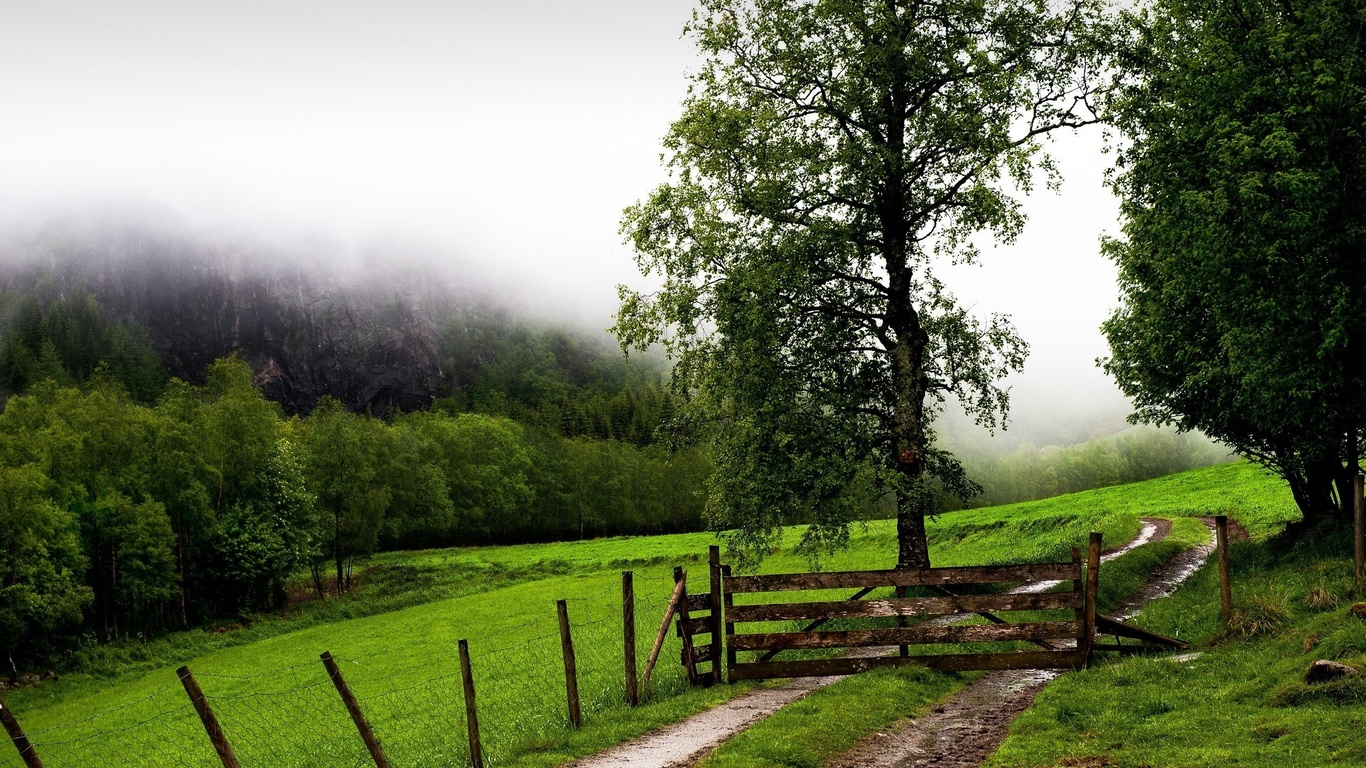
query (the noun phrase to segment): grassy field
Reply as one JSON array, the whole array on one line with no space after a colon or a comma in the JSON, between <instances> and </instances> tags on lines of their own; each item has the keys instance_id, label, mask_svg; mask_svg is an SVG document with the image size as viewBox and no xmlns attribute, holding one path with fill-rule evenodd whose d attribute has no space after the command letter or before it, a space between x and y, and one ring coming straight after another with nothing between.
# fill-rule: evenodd
<instances>
[{"instance_id":1,"label":"grassy field","mask_svg":"<svg viewBox=\"0 0 1366 768\"><path fill-rule=\"evenodd\" d=\"M620 569L636 570L640 646L648 646L671 586L670 565L697 562L714 539L708 533L570 543L385 554L372 560L359 595L224 633L199 632L150 644L142 654L107 655L98 675L80 675L11 693L7 698L50 765L212 765L213 756L172 670L187 662L213 703L244 765L311 766L362 764L365 753L316 657L325 649L335 654L396 765L456 765L465 759L465 736L455 648L457 638L470 638L486 750L498 765L553 765L678 719L744 690L744 686L685 691L672 637L661 661L650 704L631 710L621 703ZM1262 538L1294 514L1282 487L1249 465L1226 465L1144 483L1017 505L944 514L929 525L935 565L1062 559L1094 529L1113 544L1135 535L1139 515L1185 516L1229 511ZM568 599L579 662L586 723L578 732L567 728L554 600ZM956 679L927 673L895 672L861 677L863 684L902 691L870 719L891 718L960 684ZM823 563L824 568L886 568L894 562L894 529L889 521L875 521L855 531L851 549ZM1107 597L1138 582L1163 553L1145 547L1106 570ZM792 712L815 724L842 692L837 685ZM806 570L807 562L784 551L764 562L764 572ZM0 766L19 765L15 757L0 752Z\"/></svg>"},{"instance_id":2,"label":"grassy field","mask_svg":"<svg viewBox=\"0 0 1366 768\"><path fill-rule=\"evenodd\" d=\"M1211 567L1201 571L1171 598L1157 602L1137 620L1146 627L1192 641L1203 655L1186 663L1159 658L1116 661L1057 680L1022 717L992 764L995 768L1081 764L1085 758L1103 756L1114 766L1275 766L1289 768L1366 765L1366 684L1360 680L1309 686L1301 678L1313 660L1327 657L1366 667L1366 623L1348 614L1351 603L1363 597L1352 593L1351 539L1342 531L1312 537L1291 548L1277 541L1236 544L1230 548L1236 618L1231 632L1219 622L1217 574Z\"/></svg>"}]
</instances>

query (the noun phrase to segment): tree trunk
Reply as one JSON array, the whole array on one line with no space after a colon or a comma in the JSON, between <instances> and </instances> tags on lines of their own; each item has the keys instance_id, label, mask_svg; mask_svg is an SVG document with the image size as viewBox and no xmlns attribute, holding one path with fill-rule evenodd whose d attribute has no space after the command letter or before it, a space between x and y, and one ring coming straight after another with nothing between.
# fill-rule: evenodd
<instances>
[{"instance_id":1,"label":"tree trunk","mask_svg":"<svg viewBox=\"0 0 1366 768\"><path fill-rule=\"evenodd\" d=\"M891 463L901 480L897 493L898 568L924 568L930 566L925 525L926 506L926 437L923 404L929 387L923 359L929 340L913 302L912 289L913 268L909 264L912 225L906 219L905 178L905 112L909 97L901 68L893 67L894 74L883 99L886 124L886 155L883 184L878 207L883 256L888 278L888 291L883 343L889 342L895 403L893 408L894 430ZM899 50L894 41L887 42L890 50Z\"/></svg>"},{"instance_id":2,"label":"tree trunk","mask_svg":"<svg viewBox=\"0 0 1366 768\"><path fill-rule=\"evenodd\" d=\"M341 505L339 501L334 512L334 552L336 575L336 586L337 594L341 595L344 589L343 555L342 551L341 530Z\"/></svg>"},{"instance_id":3,"label":"tree trunk","mask_svg":"<svg viewBox=\"0 0 1366 768\"><path fill-rule=\"evenodd\" d=\"M310 568L317 596L319 600L325 600L325 592L322 580L322 561L318 558L314 558Z\"/></svg>"},{"instance_id":4,"label":"tree trunk","mask_svg":"<svg viewBox=\"0 0 1366 768\"><path fill-rule=\"evenodd\" d=\"M1334 483L1341 471L1335 458L1331 461L1305 460L1301 462L1291 462L1280 457L1284 455L1278 452L1275 467L1289 485L1294 499L1303 519L1287 527L1292 539L1299 532L1313 530L1322 520L1338 518L1340 512L1338 503L1334 496Z\"/></svg>"}]
</instances>

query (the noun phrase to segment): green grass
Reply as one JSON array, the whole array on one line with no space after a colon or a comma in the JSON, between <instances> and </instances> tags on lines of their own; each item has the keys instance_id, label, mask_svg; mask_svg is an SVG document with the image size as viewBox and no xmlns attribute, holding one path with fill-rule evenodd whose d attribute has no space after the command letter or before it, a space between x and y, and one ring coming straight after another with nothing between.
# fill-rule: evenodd
<instances>
[{"instance_id":1,"label":"green grass","mask_svg":"<svg viewBox=\"0 0 1366 768\"><path fill-rule=\"evenodd\" d=\"M1328 685L1304 685L1300 678L1314 659L1331 658L1366 667L1366 623L1351 616L1351 547L1345 531L1326 531L1291 545L1276 540L1232 545L1230 551L1238 629L1256 633L1226 632L1220 623L1217 572L1212 566L1202 569L1171 598L1154 603L1137 621L1150 629L1194 642L1203 655L1184 664L1163 658L1124 660L1058 679L1017 723L991 766L1015 768L1059 765L1064 759L1103 755L1115 766L1232 766L1269 765L1292 768L1366 764L1366 685L1360 679Z\"/></svg>"},{"instance_id":2,"label":"green grass","mask_svg":"<svg viewBox=\"0 0 1366 768\"><path fill-rule=\"evenodd\" d=\"M172 670L187 662L214 703L245 765L344 765L363 758L362 747L318 661L318 652L332 650L397 765L447 765L464 760L464 729L454 641L470 638L486 749L498 765L551 765L598 750L744 691L744 686L685 691L673 637L660 660L652 703L632 711L621 704L620 569L637 571L639 654L646 654L671 586L670 565L697 562L714 539L709 533L568 543L393 553L374 557L355 597L309 604L225 633L196 632L94 655L97 674L74 675L6 697L51 765L94 765L117 754L121 765L211 764L212 755ZM947 513L929 524L935 565L1064 559L1093 530L1102 530L1108 543L1124 542L1136 534L1140 514L1192 515L1232 509L1251 530L1267 530L1288 513L1276 483L1248 465L1230 465L1130 486L1002 507ZM569 598L587 725L577 732L567 728L554 600ZM825 569L891 567L896 557L892 522L874 521L855 529L851 548L822 562ZM886 702L869 702L878 711L903 711L955 685L951 678L901 671L859 677L871 686L911 686ZM766 572L806 571L809 563L790 552L799 531L786 535L784 550L763 563ZM832 697L857 695L864 683L852 681L812 697L792 718ZM1128 556L1136 578L1161 555L1146 547ZM847 740L855 731L843 726L825 727L815 718L811 730ZM1120 590L1120 567L1107 569L1106 589ZM1185 520L1178 531L1195 532L1199 524ZM0 750L0 766L18 765Z\"/></svg>"},{"instance_id":3,"label":"green grass","mask_svg":"<svg viewBox=\"0 0 1366 768\"><path fill-rule=\"evenodd\" d=\"M699 768L817 768L829 757L847 750L871 730L881 728L903 716L925 710L935 701L962 687L969 676L940 674L921 667L881 668L842 680L788 706L724 744L700 763Z\"/></svg>"}]
</instances>

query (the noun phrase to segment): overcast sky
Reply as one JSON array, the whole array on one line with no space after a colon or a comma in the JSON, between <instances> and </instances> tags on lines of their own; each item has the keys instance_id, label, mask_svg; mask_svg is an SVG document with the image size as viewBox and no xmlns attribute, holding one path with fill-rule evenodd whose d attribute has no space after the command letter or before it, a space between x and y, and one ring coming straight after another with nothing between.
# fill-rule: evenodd
<instances>
[{"instance_id":1,"label":"overcast sky","mask_svg":"<svg viewBox=\"0 0 1366 768\"><path fill-rule=\"evenodd\" d=\"M523 296L604 328L615 308L615 284L641 282L617 231L621 211L664 179L658 142L678 110L696 54L680 34L693 4L682 0L527 0L519 3L402 0L257 2L0 0L0 204L10 216L33 205L67 205L109 200L169 207L197 223L322 232L348 242L391 234L439 244L462 262L531 286ZM980 312L1010 312L1033 350L1025 374L1014 379L1017 424L1041 424L1067 412L1086 424L1113 424L1125 401L1092 361L1106 350L1097 328L1115 304L1114 268L1097 253L1100 233L1116 231L1114 202L1101 184L1100 136L1058 137L1053 149L1067 178L1060 195L1041 189L1026 204L1032 221L1017 245L987 251L981 266L953 270L947 282Z\"/></svg>"}]
</instances>

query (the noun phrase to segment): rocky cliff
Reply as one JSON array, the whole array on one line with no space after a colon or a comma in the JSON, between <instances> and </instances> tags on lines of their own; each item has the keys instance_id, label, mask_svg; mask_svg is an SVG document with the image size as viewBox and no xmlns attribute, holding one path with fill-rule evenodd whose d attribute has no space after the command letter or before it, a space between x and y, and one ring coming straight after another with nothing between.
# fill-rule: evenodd
<instances>
[{"instance_id":1,"label":"rocky cliff","mask_svg":"<svg viewBox=\"0 0 1366 768\"><path fill-rule=\"evenodd\" d=\"M429 270L398 266L398 257L371 256L368 266L344 270L326 245L279 247L244 239L215 238L135 223L107 222L78 229L62 222L35 229L0 243L0 291L13 295L37 291L60 292L82 287L92 293L111 321L135 324L145 329L169 373L193 383L202 383L208 363L217 358L238 353L250 363L264 392L291 413L307 413L323 395L332 395L353 410L382 415L394 409L411 410L430 406L442 377L438 324L482 300Z\"/></svg>"}]
</instances>

